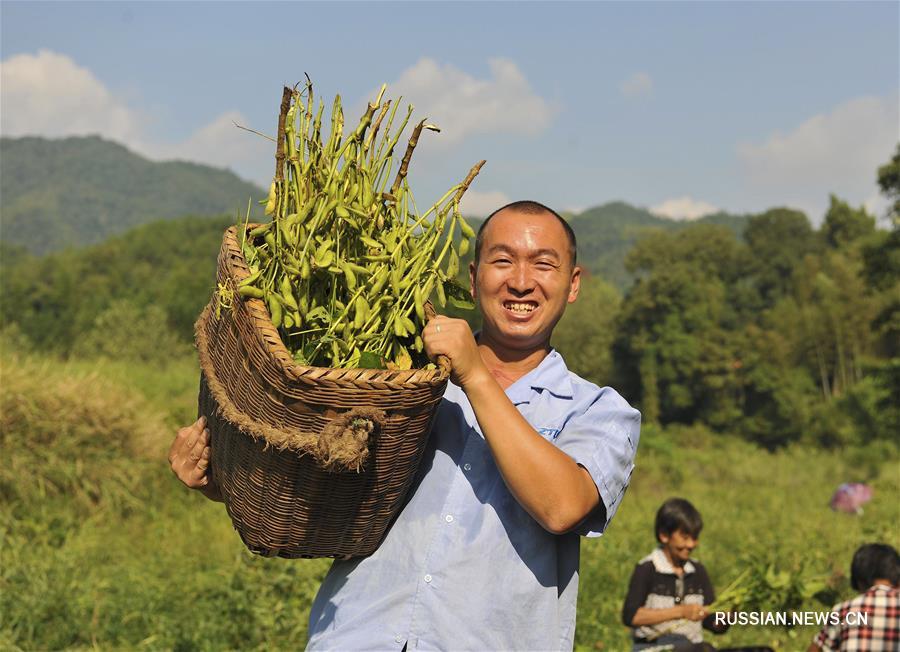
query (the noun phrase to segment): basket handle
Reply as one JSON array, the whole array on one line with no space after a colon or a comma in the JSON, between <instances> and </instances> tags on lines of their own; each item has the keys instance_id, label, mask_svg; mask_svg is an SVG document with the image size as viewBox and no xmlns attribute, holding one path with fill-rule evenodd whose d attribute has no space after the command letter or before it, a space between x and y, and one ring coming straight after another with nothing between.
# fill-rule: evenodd
<instances>
[{"instance_id":1,"label":"basket handle","mask_svg":"<svg viewBox=\"0 0 900 652\"><path fill-rule=\"evenodd\" d=\"M314 454L317 461L326 471L337 472L351 471L360 472L369 457L369 444L373 436L377 435L383 426L386 416L383 411L368 407L358 407L342 414L331 420L320 433Z\"/></svg>"}]
</instances>

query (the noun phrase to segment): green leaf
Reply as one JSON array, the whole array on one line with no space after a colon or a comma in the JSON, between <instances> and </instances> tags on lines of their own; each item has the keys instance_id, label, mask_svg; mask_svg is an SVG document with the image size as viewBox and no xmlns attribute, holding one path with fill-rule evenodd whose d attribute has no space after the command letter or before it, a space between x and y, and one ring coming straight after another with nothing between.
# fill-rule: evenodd
<instances>
[{"instance_id":1,"label":"green leaf","mask_svg":"<svg viewBox=\"0 0 900 652\"><path fill-rule=\"evenodd\" d=\"M378 353L367 351L362 351L357 366L358 368L377 369L384 369L385 367L381 358Z\"/></svg>"},{"instance_id":2,"label":"green leaf","mask_svg":"<svg viewBox=\"0 0 900 652\"><path fill-rule=\"evenodd\" d=\"M453 279L448 279L443 282L443 288L449 303L458 308L471 310L476 306L469 290L465 288Z\"/></svg>"},{"instance_id":3,"label":"green leaf","mask_svg":"<svg viewBox=\"0 0 900 652\"><path fill-rule=\"evenodd\" d=\"M317 366L312 359L317 345L316 342L312 341L307 343L303 348L301 354L307 362L305 364L308 366Z\"/></svg>"},{"instance_id":4,"label":"green leaf","mask_svg":"<svg viewBox=\"0 0 900 652\"><path fill-rule=\"evenodd\" d=\"M323 306L317 306L317 307L309 311L306 316L307 321L318 319L325 319L327 322L328 313Z\"/></svg>"}]
</instances>

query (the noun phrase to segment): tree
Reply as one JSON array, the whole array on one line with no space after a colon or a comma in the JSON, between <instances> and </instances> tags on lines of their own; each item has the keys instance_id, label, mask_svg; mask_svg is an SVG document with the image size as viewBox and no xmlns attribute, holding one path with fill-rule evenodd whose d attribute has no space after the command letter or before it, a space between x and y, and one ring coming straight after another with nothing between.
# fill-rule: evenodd
<instances>
[{"instance_id":1,"label":"tree","mask_svg":"<svg viewBox=\"0 0 900 652\"><path fill-rule=\"evenodd\" d=\"M614 287L601 279L587 275L583 278L579 299L568 307L562 319L554 330L553 345L561 351L570 369L581 376L601 386L612 384L613 368L611 349L615 333L615 323L622 297Z\"/></svg>"},{"instance_id":2,"label":"tree","mask_svg":"<svg viewBox=\"0 0 900 652\"><path fill-rule=\"evenodd\" d=\"M832 194L830 198L830 206L826 214L821 230L825 240L832 248L839 249L844 248L875 232L875 218L869 214L863 206L858 209L851 208L848 203L841 200Z\"/></svg>"},{"instance_id":3,"label":"tree","mask_svg":"<svg viewBox=\"0 0 900 652\"><path fill-rule=\"evenodd\" d=\"M882 191L888 198L893 200L893 203L889 210L889 215L895 228L900 227L900 143L898 143L895 153L890 161L878 169L877 178L878 183Z\"/></svg>"},{"instance_id":4,"label":"tree","mask_svg":"<svg viewBox=\"0 0 900 652\"><path fill-rule=\"evenodd\" d=\"M646 421L689 423L699 419L717 428L729 427L737 417L736 392L735 342L730 329L736 314L730 289L739 282L746 260L744 248L727 229L710 225L695 225L678 232L654 234L640 241L628 256L629 271L636 273L637 281L623 302L613 351L619 381L628 396L637 396Z\"/></svg>"},{"instance_id":5,"label":"tree","mask_svg":"<svg viewBox=\"0 0 900 652\"><path fill-rule=\"evenodd\" d=\"M814 252L819 248L817 237L806 215L800 211L784 208L776 208L751 217L744 232L744 237L750 252L750 272L764 305L770 307L788 292L792 273L798 263L806 254Z\"/></svg>"}]
</instances>

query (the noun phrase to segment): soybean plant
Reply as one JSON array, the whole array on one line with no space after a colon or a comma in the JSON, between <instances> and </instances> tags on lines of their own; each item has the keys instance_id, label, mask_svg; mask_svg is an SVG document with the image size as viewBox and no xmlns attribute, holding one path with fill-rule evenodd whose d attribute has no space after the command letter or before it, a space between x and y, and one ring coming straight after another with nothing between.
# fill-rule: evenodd
<instances>
[{"instance_id":1,"label":"soybean plant","mask_svg":"<svg viewBox=\"0 0 900 652\"><path fill-rule=\"evenodd\" d=\"M279 118L275 173L265 205L271 221L252 228L245 223L241 229L241 249L251 273L235 288L240 296L264 301L283 340L298 364L337 368L365 367L405 369L428 366L421 335L426 319L425 304L433 299L440 306L474 307L470 293L456 281L461 256L465 255L475 234L460 213L459 202L485 162L474 164L467 176L422 213L418 211L407 179L410 162L423 130L440 131L424 119L413 127L403 157L396 166L395 149L414 112L411 104L399 119L397 102L384 99L385 85L369 105L355 128L345 138L343 111L339 94L332 104L329 127L323 133L324 102L315 103L312 84L308 79L302 88L284 88Z\"/></svg>"}]
</instances>

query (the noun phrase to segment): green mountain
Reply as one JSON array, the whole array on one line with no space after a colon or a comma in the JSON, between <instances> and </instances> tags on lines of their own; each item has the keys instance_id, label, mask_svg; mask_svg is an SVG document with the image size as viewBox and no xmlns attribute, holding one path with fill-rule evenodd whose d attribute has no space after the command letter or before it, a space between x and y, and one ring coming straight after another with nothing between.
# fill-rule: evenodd
<instances>
[{"instance_id":1,"label":"green mountain","mask_svg":"<svg viewBox=\"0 0 900 652\"><path fill-rule=\"evenodd\" d=\"M722 225L732 230L741 239L749 216L737 216L724 213L719 213L691 221L681 221L660 217L644 209L635 207L623 202L612 202L589 209L573 217L570 222L578 242L579 261L586 269L622 290L628 287L632 280L625 267L625 257L638 239L654 230L677 230L699 223L710 223Z\"/></svg>"},{"instance_id":2,"label":"green mountain","mask_svg":"<svg viewBox=\"0 0 900 652\"><path fill-rule=\"evenodd\" d=\"M254 200L255 215L261 213L255 202L266 195L264 190L226 170L181 161L153 162L130 151L121 145L95 136L52 140L36 137L0 138L0 238L4 243L22 245L32 253L41 254L69 247L97 243L144 223L188 215L244 215L249 199Z\"/></svg>"}]
</instances>

